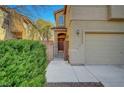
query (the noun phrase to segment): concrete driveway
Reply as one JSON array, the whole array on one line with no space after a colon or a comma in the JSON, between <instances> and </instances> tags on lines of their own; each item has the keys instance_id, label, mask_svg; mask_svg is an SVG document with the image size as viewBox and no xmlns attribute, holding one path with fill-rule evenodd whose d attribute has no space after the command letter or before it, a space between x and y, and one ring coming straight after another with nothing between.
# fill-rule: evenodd
<instances>
[{"instance_id":1,"label":"concrete driveway","mask_svg":"<svg viewBox=\"0 0 124 93\"><path fill-rule=\"evenodd\" d=\"M47 81L48 83L55 82L102 82L103 85L107 87L124 87L124 65L88 65L76 66L72 66L65 61L64 61L60 59L56 59L50 63L47 69L47 75L46 73Z\"/></svg>"},{"instance_id":2,"label":"concrete driveway","mask_svg":"<svg viewBox=\"0 0 124 93\"><path fill-rule=\"evenodd\" d=\"M101 81L104 86L109 87L124 87L124 65L87 65L84 67L88 70L90 70L88 71L94 75L94 77L96 77L98 81Z\"/></svg>"}]
</instances>

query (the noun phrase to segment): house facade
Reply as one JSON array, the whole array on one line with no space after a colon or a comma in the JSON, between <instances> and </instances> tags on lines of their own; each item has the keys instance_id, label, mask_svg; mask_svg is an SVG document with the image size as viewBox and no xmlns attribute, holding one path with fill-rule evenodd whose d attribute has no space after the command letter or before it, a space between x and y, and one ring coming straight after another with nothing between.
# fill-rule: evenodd
<instances>
[{"instance_id":1,"label":"house facade","mask_svg":"<svg viewBox=\"0 0 124 93\"><path fill-rule=\"evenodd\" d=\"M33 25L35 25L25 16L21 17L23 18L23 22L22 22L24 29L23 33L22 34L22 39L35 40L41 40L40 35L40 34L37 30Z\"/></svg>"},{"instance_id":2,"label":"house facade","mask_svg":"<svg viewBox=\"0 0 124 93\"><path fill-rule=\"evenodd\" d=\"M12 9L4 7L1 6L0 9L0 13L1 15L0 20L1 24L0 22L1 26L0 24L1 31L0 29L1 33L0 32L1 37L1 40L14 39L21 39L36 40L40 40L40 36L38 31L33 27L33 24L29 18L23 15L22 15L14 10L15 9ZM2 33L2 29L4 29L3 31Z\"/></svg>"},{"instance_id":3,"label":"house facade","mask_svg":"<svg viewBox=\"0 0 124 93\"><path fill-rule=\"evenodd\" d=\"M64 14L64 26L66 29L66 36L65 40L69 42L68 50L68 59L71 64L124 64L124 10L124 6L117 6L111 5L113 6L102 5L100 6L96 5L91 6L91 5L74 6L69 5L71 6L65 6L63 10Z\"/></svg>"},{"instance_id":4,"label":"house facade","mask_svg":"<svg viewBox=\"0 0 124 93\"><path fill-rule=\"evenodd\" d=\"M61 54L62 57L64 57L64 49L65 51L64 45L66 37L67 30L65 26L65 18L64 9L59 9L61 10L55 11L54 16L55 14L56 25L57 26L52 28L54 31L54 38L55 36L54 41L54 55L57 56Z\"/></svg>"},{"instance_id":5,"label":"house facade","mask_svg":"<svg viewBox=\"0 0 124 93\"><path fill-rule=\"evenodd\" d=\"M5 32L7 31L3 28L3 25L6 13L4 11L0 10L0 40L4 40L5 36Z\"/></svg>"}]
</instances>

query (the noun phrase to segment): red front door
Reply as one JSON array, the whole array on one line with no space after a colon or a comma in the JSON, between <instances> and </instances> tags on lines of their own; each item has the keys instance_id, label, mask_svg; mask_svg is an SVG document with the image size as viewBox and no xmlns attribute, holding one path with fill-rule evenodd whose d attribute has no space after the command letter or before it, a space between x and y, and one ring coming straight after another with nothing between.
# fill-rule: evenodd
<instances>
[{"instance_id":1,"label":"red front door","mask_svg":"<svg viewBox=\"0 0 124 93\"><path fill-rule=\"evenodd\" d=\"M58 49L59 51L63 51L64 49L64 38L59 38L58 41Z\"/></svg>"}]
</instances>

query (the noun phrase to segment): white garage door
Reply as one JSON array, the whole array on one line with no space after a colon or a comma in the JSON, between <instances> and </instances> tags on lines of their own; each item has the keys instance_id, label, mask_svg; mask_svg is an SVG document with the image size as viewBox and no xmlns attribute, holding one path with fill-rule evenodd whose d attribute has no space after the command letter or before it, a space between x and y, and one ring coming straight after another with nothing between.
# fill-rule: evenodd
<instances>
[{"instance_id":1,"label":"white garage door","mask_svg":"<svg viewBox=\"0 0 124 93\"><path fill-rule=\"evenodd\" d=\"M86 55L86 64L124 64L124 34L86 34L86 53L85 51Z\"/></svg>"}]
</instances>

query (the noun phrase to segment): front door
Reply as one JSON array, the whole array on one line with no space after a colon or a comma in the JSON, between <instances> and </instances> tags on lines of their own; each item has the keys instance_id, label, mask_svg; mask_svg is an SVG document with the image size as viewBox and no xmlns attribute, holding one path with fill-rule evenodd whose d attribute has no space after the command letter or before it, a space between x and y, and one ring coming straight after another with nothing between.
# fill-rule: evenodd
<instances>
[{"instance_id":1,"label":"front door","mask_svg":"<svg viewBox=\"0 0 124 93\"><path fill-rule=\"evenodd\" d=\"M64 49L64 38L59 38L58 41L58 51L63 51Z\"/></svg>"}]
</instances>

